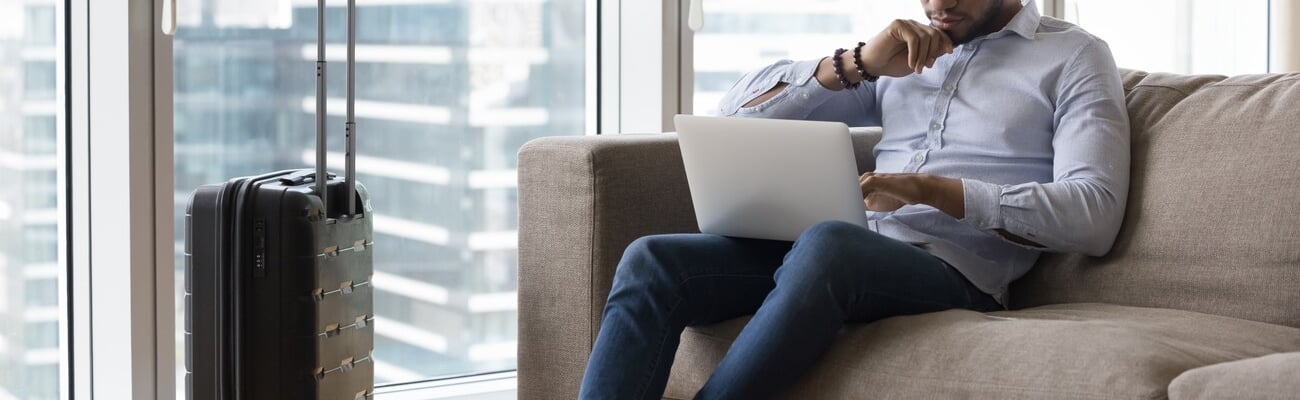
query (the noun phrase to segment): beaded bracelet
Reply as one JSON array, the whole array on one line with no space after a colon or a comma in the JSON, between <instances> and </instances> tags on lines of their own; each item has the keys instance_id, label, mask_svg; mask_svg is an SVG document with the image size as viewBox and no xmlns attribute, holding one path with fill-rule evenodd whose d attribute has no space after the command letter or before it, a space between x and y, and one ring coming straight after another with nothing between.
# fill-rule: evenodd
<instances>
[{"instance_id":1,"label":"beaded bracelet","mask_svg":"<svg viewBox=\"0 0 1300 400\"><path fill-rule=\"evenodd\" d=\"M859 42L857 46L854 49L854 61L857 71L865 82L875 82L878 78L877 76L869 75L866 71L861 56L861 49L865 46L866 42Z\"/></svg>"},{"instance_id":2,"label":"beaded bracelet","mask_svg":"<svg viewBox=\"0 0 1300 400\"><path fill-rule=\"evenodd\" d=\"M854 89L857 85L849 82L847 78L844 76L843 69L841 65L841 57L848 49L840 48L835 51L832 58L833 68L836 77L842 85L844 89Z\"/></svg>"}]
</instances>

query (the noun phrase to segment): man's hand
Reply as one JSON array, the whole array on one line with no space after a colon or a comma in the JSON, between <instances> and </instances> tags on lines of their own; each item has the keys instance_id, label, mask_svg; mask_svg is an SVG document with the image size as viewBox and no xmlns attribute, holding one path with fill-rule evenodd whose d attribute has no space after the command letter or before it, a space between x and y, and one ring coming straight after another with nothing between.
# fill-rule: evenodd
<instances>
[{"instance_id":1,"label":"man's hand","mask_svg":"<svg viewBox=\"0 0 1300 400\"><path fill-rule=\"evenodd\" d=\"M899 20L893 22L864 45L861 51L863 66L868 74L879 76L901 77L914 73L920 74L924 68L932 67L936 59L952 52L954 47L949 37L943 32L933 27L909 20ZM837 61L830 57L823 59L816 72L816 77L823 87L839 91L843 86L834 72L834 63L840 63L845 79L852 83L859 82L866 78L857 72L853 51L847 51ZM756 105L780 92L783 86L778 86L746 106Z\"/></svg>"},{"instance_id":2,"label":"man's hand","mask_svg":"<svg viewBox=\"0 0 1300 400\"><path fill-rule=\"evenodd\" d=\"M860 186L867 209L874 211L893 211L905 205L924 204L934 207L958 219L964 218L964 191L960 180L925 174L887 174L868 172L860 176Z\"/></svg>"},{"instance_id":3,"label":"man's hand","mask_svg":"<svg viewBox=\"0 0 1300 400\"><path fill-rule=\"evenodd\" d=\"M892 22L888 27L866 43L862 50L862 60L868 73L873 75L899 77L914 73L920 74L924 68L932 67L936 59L953 51L953 43L945 33L936 28L910 20L900 19Z\"/></svg>"},{"instance_id":4,"label":"man's hand","mask_svg":"<svg viewBox=\"0 0 1300 400\"><path fill-rule=\"evenodd\" d=\"M868 210L880 212L897 210L905 205L920 204L930 205L958 219L964 218L964 190L960 179L947 178L924 174L901 174L868 172L860 176L860 187ZM1012 242L1031 247L1045 247L1040 244L1011 233L1003 229L995 229L997 233Z\"/></svg>"}]
</instances>

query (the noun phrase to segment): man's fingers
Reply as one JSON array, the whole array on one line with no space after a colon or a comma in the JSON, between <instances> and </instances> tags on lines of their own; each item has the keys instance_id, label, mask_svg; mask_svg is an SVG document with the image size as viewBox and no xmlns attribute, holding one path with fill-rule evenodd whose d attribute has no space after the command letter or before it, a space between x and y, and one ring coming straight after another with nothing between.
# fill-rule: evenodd
<instances>
[{"instance_id":1,"label":"man's fingers","mask_svg":"<svg viewBox=\"0 0 1300 400\"><path fill-rule=\"evenodd\" d=\"M873 175L873 174L869 172L862 175L859 180L860 186L861 191L864 198L868 196L873 192L877 190L876 185L878 178Z\"/></svg>"},{"instance_id":2,"label":"man's fingers","mask_svg":"<svg viewBox=\"0 0 1300 400\"><path fill-rule=\"evenodd\" d=\"M942 37L943 37L942 33L934 32L930 35L931 45L931 55L926 66L932 68L936 60L944 54L946 54L947 50L943 42Z\"/></svg>"},{"instance_id":3,"label":"man's fingers","mask_svg":"<svg viewBox=\"0 0 1300 400\"><path fill-rule=\"evenodd\" d=\"M937 59L942 56L951 52L951 42L943 32L935 28L928 26L921 27L925 34L925 38L929 41L929 52L926 54L925 63L926 68L932 68Z\"/></svg>"},{"instance_id":4,"label":"man's fingers","mask_svg":"<svg viewBox=\"0 0 1300 400\"><path fill-rule=\"evenodd\" d=\"M914 68L914 73L920 74L930 61L932 52L930 35L926 32L922 32L917 38L918 54Z\"/></svg>"},{"instance_id":5,"label":"man's fingers","mask_svg":"<svg viewBox=\"0 0 1300 400\"><path fill-rule=\"evenodd\" d=\"M884 212L893 211L898 209L905 205L905 203L897 199L887 195L877 194L872 194L864 197L864 206L869 210L879 212Z\"/></svg>"},{"instance_id":6,"label":"man's fingers","mask_svg":"<svg viewBox=\"0 0 1300 400\"><path fill-rule=\"evenodd\" d=\"M910 29L906 28L901 29L900 33L907 47L908 53L908 57L907 57L909 69L914 70L920 59L919 54L919 41L916 33Z\"/></svg>"}]
</instances>

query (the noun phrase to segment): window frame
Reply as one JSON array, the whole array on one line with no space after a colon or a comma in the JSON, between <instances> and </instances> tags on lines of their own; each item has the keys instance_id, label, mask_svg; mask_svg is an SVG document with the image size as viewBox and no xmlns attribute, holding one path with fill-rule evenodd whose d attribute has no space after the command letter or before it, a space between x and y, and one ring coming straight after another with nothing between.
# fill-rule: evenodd
<instances>
[{"instance_id":1,"label":"window frame","mask_svg":"<svg viewBox=\"0 0 1300 400\"><path fill-rule=\"evenodd\" d=\"M690 112L692 103L693 69L693 34L686 26L686 16L690 0L671 0L656 2L620 0L603 2L599 29L600 45L600 133L655 133L673 131L673 115Z\"/></svg>"},{"instance_id":2,"label":"window frame","mask_svg":"<svg viewBox=\"0 0 1300 400\"><path fill-rule=\"evenodd\" d=\"M64 356L71 361L62 378L66 383L63 398L120 397L153 398L173 387L174 379L158 379L159 359L171 353L156 338L158 328L171 319L171 313L156 314L155 296L160 279L171 279L154 261L161 250L155 215L158 174L171 172L155 165L157 131L155 126L153 62L156 31L152 22L159 2L92 2L88 0L66 0L67 70L67 142L59 148L67 154L67 215L71 229L64 238L71 289L67 297L70 306L69 346Z\"/></svg>"},{"instance_id":3,"label":"window frame","mask_svg":"<svg viewBox=\"0 0 1300 400\"><path fill-rule=\"evenodd\" d=\"M129 396L135 399L175 399L174 287L173 146L173 37L161 33L160 21L166 0L121 4L87 0L64 0L69 9L67 20L86 23L69 23L69 142L59 147L69 153L69 216L72 228L67 235L70 284L69 349L65 388L71 387L64 399ZM601 103L605 96L620 93L616 73L602 74L601 63L619 54L620 43L601 40L601 33L619 27L619 23L601 23L610 10L620 9L597 0L585 0L586 68L591 71L585 83L587 135L616 131L622 114L615 103ZM377 386L377 394L431 394L445 378ZM495 378L513 379L513 371L493 371ZM124 287L128 290L93 290L97 287ZM117 266L125 260L126 274ZM109 183L100 177L115 177Z\"/></svg>"}]
</instances>

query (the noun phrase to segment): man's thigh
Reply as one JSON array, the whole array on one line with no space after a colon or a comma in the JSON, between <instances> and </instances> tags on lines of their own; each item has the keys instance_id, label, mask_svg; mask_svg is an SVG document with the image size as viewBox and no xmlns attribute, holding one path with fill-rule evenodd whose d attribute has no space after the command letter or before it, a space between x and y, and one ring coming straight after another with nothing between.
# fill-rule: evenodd
<instances>
[{"instance_id":1,"label":"man's thigh","mask_svg":"<svg viewBox=\"0 0 1300 400\"><path fill-rule=\"evenodd\" d=\"M773 274L781 265L783 259L792 246L792 242L738 238L709 234L668 234L643 237L633 242L625 254L619 273L638 276L634 279L661 279L675 288L684 306L690 308L688 325L706 324L753 313L774 286ZM622 283L616 278L616 288Z\"/></svg>"},{"instance_id":2,"label":"man's thigh","mask_svg":"<svg viewBox=\"0 0 1300 400\"><path fill-rule=\"evenodd\" d=\"M978 290L957 271L942 260L917 246L884 236L861 227L844 224L836 224L822 232L804 235L789 256L810 264L803 268L814 268L822 271L802 273L819 276L826 288L833 288L846 308L846 320L868 322L892 316L940 311L953 308L964 308L985 311L998 307L992 297Z\"/></svg>"}]
</instances>

